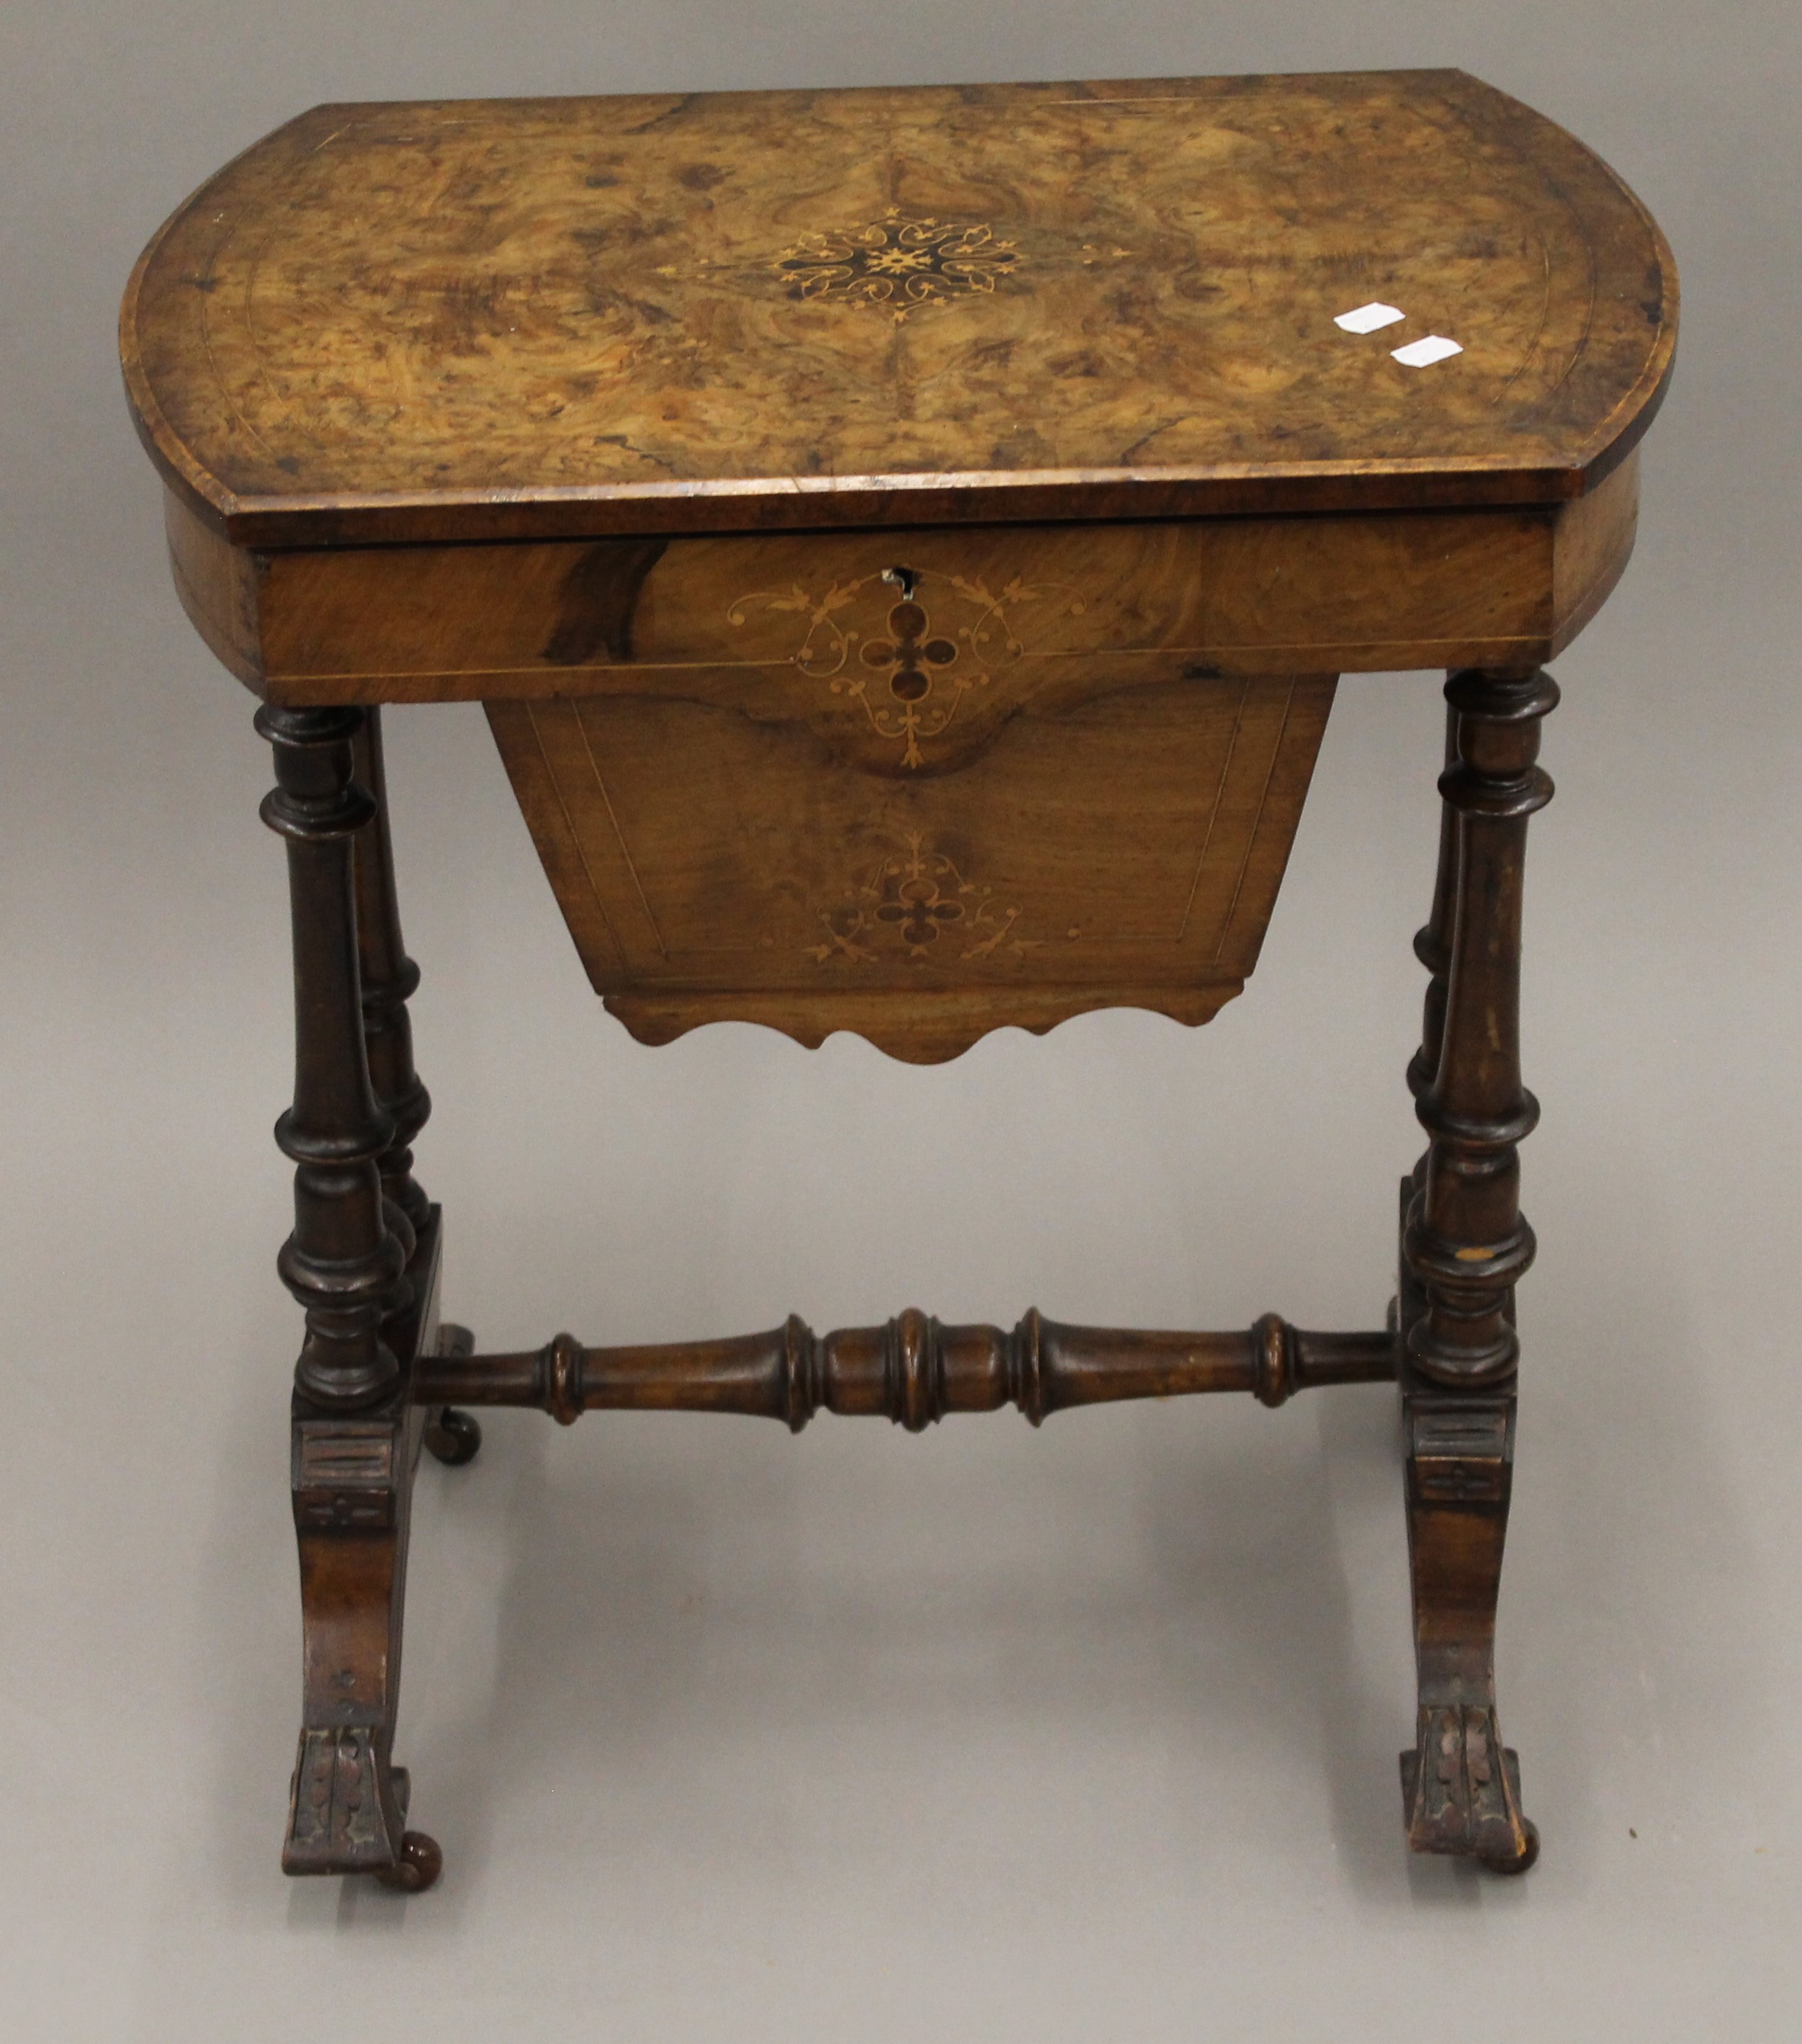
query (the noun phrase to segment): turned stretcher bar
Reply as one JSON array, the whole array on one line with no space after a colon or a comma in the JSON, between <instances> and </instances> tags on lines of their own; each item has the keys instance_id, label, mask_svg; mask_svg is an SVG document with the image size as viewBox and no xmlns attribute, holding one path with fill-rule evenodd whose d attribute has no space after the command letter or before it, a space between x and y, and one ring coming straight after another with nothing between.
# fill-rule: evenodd
<instances>
[{"instance_id":1,"label":"turned stretcher bar","mask_svg":"<svg viewBox=\"0 0 1802 2044\"><path fill-rule=\"evenodd\" d=\"M781 1419L797 1432L820 1408L843 1416L882 1416L916 1432L952 1412L982 1412L1016 1404L1035 1425L1058 1409L1127 1399L1226 1392L1249 1392L1274 1408L1301 1389L1333 1384L1395 1381L1398 1372L1394 1332L1322 1333L1300 1330L1270 1313L1243 1331L1189 1332L1120 1330L1059 1324L1031 1309L1011 1331L987 1324L948 1326L913 1308L879 1327L839 1329L820 1338L797 1316L768 1332L694 1343L589 1348L563 1333L536 1350L473 1354L461 1330L446 1329L445 1352L418 1359L412 1378L415 1404L539 1407L567 1425L589 1409L691 1409Z\"/></svg>"}]
</instances>

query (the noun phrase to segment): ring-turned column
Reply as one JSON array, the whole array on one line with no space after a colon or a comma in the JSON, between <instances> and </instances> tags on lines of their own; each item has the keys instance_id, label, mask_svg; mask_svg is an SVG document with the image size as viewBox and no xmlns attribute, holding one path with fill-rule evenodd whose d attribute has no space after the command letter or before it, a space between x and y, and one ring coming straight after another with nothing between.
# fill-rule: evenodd
<instances>
[{"instance_id":1,"label":"ring-turned column","mask_svg":"<svg viewBox=\"0 0 1802 2044\"><path fill-rule=\"evenodd\" d=\"M296 1390L313 1404L336 1410L375 1403L394 1386L399 1367L379 1331L404 1262L404 1245L386 1227L379 1162L394 1140L394 1122L375 1099L367 1062L359 959L354 864L355 835L376 816L375 799L353 779L353 747L364 717L358 708L289 709L266 705L256 715L256 728L274 747L277 786L261 805L263 820L286 840L290 879L296 1023L294 1103L278 1120L275 1140L295 1165L295 1226L278 1262L282 1278L306 1312L306 1332L295 1373Z\"/></svg>"},{"instance_id":2,"label":"ring-turned column","mask_svg":"<svg viewBox=\"0 0 1802 2044\"><path fill-rule=\"evenodd\" d=\"M390 1143L378 1162L383 1192L390 1204L390 1231L417 1238L426 1226L431 1208L426 1195L413 1176L412 1144L429 1117L432 1101L414 1065L411 1022L407 1004L420 985L420 969L406 951L401 927L388 811L380 708L371 705L353 741L353 770L356 784L371 797L374 812L355 839L354 864L362 1009L367 1056L374 1097L394 1124Z\"/></svg>"},{"instance_id":3,"label":"ring-turned column","mask_svg":"<svg viewBox=\"0 0 1802 2044\"><path fill-rule=\"evenodd\" d=\"M390 819L380 706L370 705L352 743L353 778L372 797L374 813L355 839L354 873L362 1012L367 1058L374 1100L393 1124L390 1140L378 1160L386 1228L399 1242L406 1272L397 1282L386 1308L390 1326L419 1304L427 1255L420 1248L437 1219L436 1211L413 1174L413 1143L430 1116L432 1101L414 1065L412 1024L407 1005L420 985L420 969L406 951L401 925ZM481 1444L481 1428L468 1413L435 1406L425 1418L424 1444L440 1462L459 1466L473 1459Z\"/></svg>"},{"instance_id":4,"label":"ring-turned column","mask_svg":"<svg viewBox=\"0 0 1802 2044\"><path fill-rule=\"evenodd\" d=\"M1426 1293L1428 1312L1408 1332L1409 1355L1420 1374L1438 1383L1467 1388L1505 1379L1514 1371L1519 1349L1509 1311L1512 1286L1533 1260L1535 1237L1520 1212L1518 1144L1537 1124L1539 1105L1520 1079L1519 1004L1523 883L1527 820L1552 798L1551 780L1537 764L1541 720L1559 700L1556 682L1539 670L1523 673L1470 670L1452 675L1445 693L1457 719L1453 758L1439 785L1455 829L1457 876L1441 1037L1435 1073L1416 1105L1430 1139L1421 1197L1408 1217L1406 1259Z\"/></svg>"}]
</instances>

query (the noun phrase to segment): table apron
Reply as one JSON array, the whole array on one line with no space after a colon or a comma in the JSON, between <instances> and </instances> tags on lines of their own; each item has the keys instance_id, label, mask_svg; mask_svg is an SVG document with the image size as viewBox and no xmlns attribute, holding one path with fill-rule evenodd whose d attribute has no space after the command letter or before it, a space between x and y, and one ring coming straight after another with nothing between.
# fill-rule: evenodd
<instances>
[{"instance_id":1,"label":"table apron","mask_svg":"<svg viewBox=\"0 0 1802 2044\"><path fill-rule=\"evenodd\" d=\"M1635 455L1588 496L1562 505L1500 509L1146 522L346 548L261 554L234 547L171 492L166 502L176 586L191 620L223 663L261 696L290 704L521 699L655 693L735 705L770 682L876 687L912 659L921 686L989 686L1004 669L1010 691L1055 699L1189 676L1532 665L1560 651L1600 605L1623 571L1634 539L1639 473Z\"/></svg>"}]
</instances>

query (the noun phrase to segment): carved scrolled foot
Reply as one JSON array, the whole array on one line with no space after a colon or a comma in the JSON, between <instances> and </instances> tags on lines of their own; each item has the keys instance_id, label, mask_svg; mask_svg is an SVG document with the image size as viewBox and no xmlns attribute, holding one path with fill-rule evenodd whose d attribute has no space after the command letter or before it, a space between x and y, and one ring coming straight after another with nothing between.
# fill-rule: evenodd
<instances>
[{"instance_id":1,"label":"carved scrolled foot","mask_svg":"<svg viewBox=\"0 0 1802 2044\"><path fill-rule=\"evenodd\" d=\"M1493 1873L1524 1873L1539 1857L1538 1829L1522 1815L1519 1763L1515 1751L1501 1746L1494 1709L1479 1706L1422 1707L1416 1750L1400 1755L1408 1842L1413 1850L1472 1857Z\"/></svg>"},{"instance_id":2,"label":"carved scrolled foot","mask_svg":"<svg viewBox=\"0 0 1802 2044\"><path fill-rule=\"evenodd\" d=\"M382 1885L396 1892L411 1894L425 1892L435 1885L442 1870L443 1857L440 1847L428 1835L409 1830L404 1834L398 1858L394 1866L378 1871L375 1877Z\"/></svg>"},{"instance_id":3,"label":"carved scrolled foot","mask_svg":"<svg viewBox=\"0 0 1802 2044\"><path fill-rule=\"evenodd\" d=\"M409 1785L405 1770L391 1766L383 1754L381 1729L372 1724L308 1727L302 1731L291 1785L288 1832L282 1854L282 1870L292 1875L367 1873L383 1876L394 1865L402 1846Z\"/></svg>"},{"instance_id":4,"label":"carved scrolled foot","mask_svg":"<svg viewBox=\"0 0 1802 2044\"><path fill-rule=\"evenodd\" d=\"M482 1435L479 1424L471 1415L458 1408L445 1406L436 1408L428 1417L423 1432L423 1444L440 1463L447 1466L461 1466L472 1462L481 1448Z\"/></svg>"}]
</instances>

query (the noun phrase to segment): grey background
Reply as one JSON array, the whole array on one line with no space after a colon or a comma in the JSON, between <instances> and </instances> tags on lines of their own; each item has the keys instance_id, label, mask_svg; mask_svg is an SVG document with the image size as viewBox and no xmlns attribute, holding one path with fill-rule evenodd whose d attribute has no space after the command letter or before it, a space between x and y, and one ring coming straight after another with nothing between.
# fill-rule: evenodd
<instances>
[{"instance_id":1,"label":"grey background","mask_svg":"<svg viewBox=\"0 0 1802 2044\"><path fill-rule=\"evenodd\" d=\"M1799 1442L1795 687L1801 13L1791 4L969 5L969 0L15 0L0 21L0 1681L7 1704L0 2031L30 2038L1776 2038L1802 2006L1796 1956ZM255 805L268 783L248 697L212 663L178 613L162 557L156 486L119 392L112 326L119 289L158 220L221 160L321 99L1459 63L1528 100L1604 153L1647 200L1675 244L1686 288L1677 386L1649 442L1635 566L1612 605L1559 664L1566 705L1548 728L1558 801L1534 826L1525 991L1527 1075L1546 1108L1526 1157L1528 1208L1543 1242L1520 1304L1527 1346L1521 1460L1500 1639L1503 1719L1546 1838L1539 1869L1499 1885L1401 1850L1394 1756L1412 1726L1402 1524L1390 1397L1381 1387L1301 1400L1274 1416L1246 1400L951 1424L927 1439L823 1420L798 1443L776 1428L696 1419L591 1419L572 1436L528 1414L488 1421L488 1448L467 1472L425 1468L417 1514L402 1755L443 1844L440 1891L404 1904L367 1887L285 1883L276 1869L298 1719L283 1389L296 1318L271 1267L288 1220L286 1174L267 1138L290 1082L282 861ZM1343 686L1265 959L1249 992L1201 1033L1134 1013L1079 1019L1046 1040L993 1036L945 1068L920 1072L835 1039L813 1055L747 1027L634 1046L589 995L474 707L390 723L406 932L425 972L417 1034L436 1108L422 1174L447 1204L449 1308L495 1346L571 1325L595 1341L770 1325L792 1307L817 1327L915 1301L946 1316L1235 1325L1271 1306L1313 1324L1360 1324L1382 1311L1393 1251L1393 1185L1417 1143L1400 1078L1416 1024L1440 710L1432 678L1370 677Z\"/></svg>"}]
</instances>

